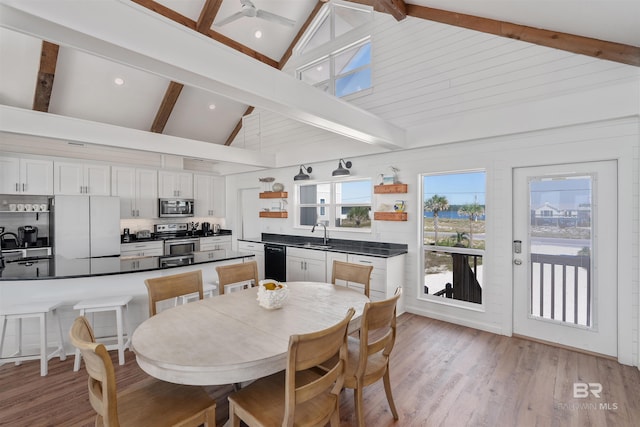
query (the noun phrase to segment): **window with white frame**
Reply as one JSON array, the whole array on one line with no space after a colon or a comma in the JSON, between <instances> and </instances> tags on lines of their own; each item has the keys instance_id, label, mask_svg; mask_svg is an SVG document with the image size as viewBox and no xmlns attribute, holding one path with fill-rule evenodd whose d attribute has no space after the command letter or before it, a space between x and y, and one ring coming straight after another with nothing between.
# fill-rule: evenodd
<instances>
[{"instance_id":1,"label":"window with white frame","mask_svg":"<svg viewBox=\"0 0 640 427\"><path fill-rule=\"evenodd\" d=\"M321 222L329 228L344 228L370 230L371 224L371 195L372 187L370 178L336 182L308 183L296 185L297 196L296 209L296 226L312 226Z\"/></svg>"},{"instance_id":2,"label":"window with white frame","mask_svg":"<svg viewBox=\"0 0 640 427\"><path fill-rule=\"evenodd\" d=\"M422 295L433 301L445 301L455 304L482 304L484 282L483 277L483 269L486 237L485 232L486 206L485 202L486 186L486 174L483 170L472 172L456 172L422 176L422 249L424 270Z\"/></svg>"},{"instance_id":3,"label":"window with white frame","mask_svg":"<svg viewBox=\"0 0 640 427\"><path fill-rule=\"evenodd\" d=\"M369 35L362 31L363 26L371 22L373 17L373 10L369 7L338 1L333 1L326 4L316 18L314 22L295 50L296 55L303 56L305 62L296 68L296 74L299 79L326 92L342 97L363 91L372 87L371 39Z\"/></svg>"}]
</instances>

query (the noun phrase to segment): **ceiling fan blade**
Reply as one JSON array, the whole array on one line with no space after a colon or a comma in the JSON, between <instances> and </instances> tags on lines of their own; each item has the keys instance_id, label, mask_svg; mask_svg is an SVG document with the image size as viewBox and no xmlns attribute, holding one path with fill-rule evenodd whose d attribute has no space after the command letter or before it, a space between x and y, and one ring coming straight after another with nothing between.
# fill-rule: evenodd
<instances>
[{"instance_id":1,"label":"ceiling fan blade","mask_svg":"<svg viewBox=\"0 0 640 427\"><path fill-rule=\"evenodd\" d=\"M273 22L292 27L295 25L295 21L263 10L258 10L256 16L256 17L264 19Z\"/></svg>"},{"instance_id":2,"label":"ceiling fan blade","mask_svg":"<svg viewBox=\"0 0 640 427\"><path fill-rule=\"evenodd\" d=\"M237 20L245 16L246 15L242 12L237 12L213 24L216 26L220 27L227 24Z\"/></svg>"}]
</instances>

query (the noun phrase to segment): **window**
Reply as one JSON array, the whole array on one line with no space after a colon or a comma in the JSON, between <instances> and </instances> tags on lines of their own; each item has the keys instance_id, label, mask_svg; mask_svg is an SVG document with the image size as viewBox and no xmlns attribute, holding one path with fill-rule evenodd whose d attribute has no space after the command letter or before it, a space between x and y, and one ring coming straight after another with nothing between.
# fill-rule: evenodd
<instances>
[{"instance_id":1,"label":"window","mask_svg":"<svg viewBox=\"0 0 640 427\"><path fill-rule=\"evenodd\" d=\"M359 92L372 87L371 59L371 42L369 36L364 36L363 31L352 33L352 30L358 29L372 21L373 15L371 8L337 1L326 4L296 49L296 55L304 55L304 64L296 68L296 74L299 79L326 92L342 97Z\"/></svg>"},{"instance_id":2,"label":"window","mask_svg":"<svg viewBox=\"0 0 640 427\"><path fill-rule=\"evenodd\" d=\"M300 184L296 186L297 196L297 225L310 227L321 222L330 228L344 228L370 230L371 224L371 192L372 187L370 179L344 181L308 184Z\"/></svg>"},{"instance_id":3,"label":"window","mask_svg":"<svg viewBox=\"0 0 640 427\"><path fill-rule=\"evenodd\" d=\"M483 278L483 261L485 246L485 218L486 212L485 199L486 187L485 172L469 172L434 175L423 175L422 180L422 199L423 213L422 230L423 236L424 280L422 294L433 300L444 299L455 300L478 304L482 304Z\"/></svg>"}]
</instances>

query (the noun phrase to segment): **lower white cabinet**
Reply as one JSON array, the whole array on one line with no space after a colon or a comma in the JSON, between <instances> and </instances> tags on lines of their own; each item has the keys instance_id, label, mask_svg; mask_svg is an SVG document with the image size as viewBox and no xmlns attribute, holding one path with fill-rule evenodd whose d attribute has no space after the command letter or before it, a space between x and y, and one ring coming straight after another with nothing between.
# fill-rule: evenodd
<instances>
[{"instance_id":1,"label":"lower white cabinet","mask_svg":"<svg viewBox=\"0 0 640 427\"><path fill-rule=\"evenodd\" d=\"M347 262L364 265L370 265L374 267L371 274L370 287L370 299L373 301L379 301L390 297L394 294L396 287L405 287L404 273L405 255L401 255L393 257L387 258L374 257L361 255L327 252L327 261L326 266L327 282L331 281L333 265L333 260L337 260ZM364 287L360 284L341 281L337 281L337 285L347 286L364 292ZM398 314L403 311L402 306L398 306Z\"/></svg>"},{"instance_id":2,"label":"lower white cabinet","mask_svg":"<svg viewBox=\"0 0 640 427\"><path fill-rule=\"evenodd\" d=\"M326 282L326 256L324 251L287 247L287 281L305 281Z\"/></svg>"},{"instance_id":3,"label":"lower white cabinet","mask_svg":"<svg viewBox=\"0 0 640 427\"><path fill-rule=\"evenodd\" d=\"M208 237L200 237L200 251L223 250L231 250L231 236L212 236Z\"/></svg>"},{"instance_id":4,"label":"lower white cabinet","mask_svg":"<svg viewBox=\"0 0 640 427\"><path fill-rule=\"evenodd\" d=\"M249 252L254 254L256 256L254 258L257 263L258 267L259 278L260 280L264 279L265 275L265 263L264 244L260 243L251 242L245 241L238 241L238 251L243 252ZM246 259L249 261L252 259Z\"/></svg>"},{"instance_id":5,"label":"lower white cabinet","mask_svg":"<svg viewBox=\"0 0 640 427\"><path fill-rule=\"evenodd\" d=\"M143 242L129 243L121 244L121 257L126 256L135 256L139 257L144 256L162 256L164 253L164 241L151 241L149 242Z\"/></svg>"}]
</instances>

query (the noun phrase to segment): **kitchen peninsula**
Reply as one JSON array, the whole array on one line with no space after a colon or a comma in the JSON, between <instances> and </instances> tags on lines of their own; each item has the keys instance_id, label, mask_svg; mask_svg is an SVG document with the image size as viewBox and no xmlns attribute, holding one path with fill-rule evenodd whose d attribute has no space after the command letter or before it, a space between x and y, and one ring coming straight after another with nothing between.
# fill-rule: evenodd
<instances>
[{"instance_id":1,"label":"kitchen peninsula","mask_svg":"<svg viewBox=\"0 0 640 427\"><path fill-rule=\"evenodd\" d=\"M202 270L203 285L217 285L218 278L215 267L221 265L238 263L255 256L251 253L221 250L195 252L192 265L161 265L160 261L162 257L112 257L73 259L56 256L31 261L23 259L18 262L8 262L0 277L0 306L6 307L40 301L52 301L63 302L58 311L61 318L63 331L68 331L78 312L71 307L80 300L100 297L130 295L133 297L128 308L129 327L131 332L148 317L147 291L144 283L144 279L197 270ZM115 329L115 322L112 316L99 316L104 313L96 313L94 323L98 336L111 335ZM26 348L37 346L38 329L36 325L26 324L23 328L23 341ZM8 328L4 346L9 351L14 348L15 340L14 328ZM49 333L50 342L57 342L54 328L50 328ZM72 350L69 343L65 343L66 352L70 354ZM42 265L42 269L32 270L35 264ZM42 271L41 276L33 273L38 270Z\"/></svg>"}]
</instances>

